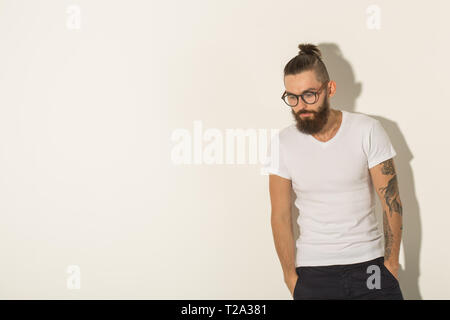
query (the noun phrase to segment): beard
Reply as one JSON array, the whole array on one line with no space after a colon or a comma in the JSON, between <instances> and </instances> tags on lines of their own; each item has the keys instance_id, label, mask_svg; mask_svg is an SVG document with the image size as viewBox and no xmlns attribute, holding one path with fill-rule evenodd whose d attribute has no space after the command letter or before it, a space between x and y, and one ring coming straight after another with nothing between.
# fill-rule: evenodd
<instances>
[{"instance_id":1,"label":"beard","mask_svg":"<svg viewBox=\"0 0 450 320\"><path fill-rule=\"evenodd\" d=\"M311 111L303 110L297 113L295 113L293 109L291 111L293 115L296 122L296 126L299 131L306 134L315 134L320 132L323 128L327 122L330 114L330 107L328 97L326 94L324 101L317 111ZM312 113L312 115L303 118L299 115L303 113Z\"/></svg>"}]
</instances>

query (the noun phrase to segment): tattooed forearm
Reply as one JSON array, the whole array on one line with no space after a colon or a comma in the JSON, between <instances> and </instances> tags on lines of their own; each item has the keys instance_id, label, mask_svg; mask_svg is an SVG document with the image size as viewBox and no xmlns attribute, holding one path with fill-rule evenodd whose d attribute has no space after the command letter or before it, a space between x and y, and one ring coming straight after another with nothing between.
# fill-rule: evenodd
<instances>
[{"instance_id":1,"label":"tattooed forearm","mask_svg":"<svg viewBox=\"0 0 450 320\"><path fill-rule=\"evenodd\" d=\"M401 202L399 196L397 175L396 174L392 159L388 159L382 163L382 174L387 175L394 175L389 181L386 187L382 187L379 189L384 198L389 209L390 216L392 217L392 212L396 212L402 215L402 207Z\"/></svg>"},{"instance_id":2,"label":"tattooed forearm","mask_svg":"<svg viewBox=\"0 0 450 320\"><path fill-rule=\"evenodd\" d=\"M378 194L382 203L383 211L383 222L385 245L385 260L392 264L398 263L398 257L400 248L401 236L403 228L402 219L402 204L400 200L398 182L393 159L389 159L381 163L381 166L377 169L373 171L374 183L377 187Z\"/></svg>"},{"instance_id":3,"label":"tattooed forearm","mask_svg":"<svg viewBox=\"0 0 450 320\"><path fill-rule=\"evenodd\" d=\"M385 248L385 259L389 261L390 256L391 256L393 240L393 234L389 224L386 212L386 210L383 210L383 226L384 230Z\"/></svg>"},{"instance_id":4,"label":"tattooed forearm","mask_svg":"<svg viewBox=\"0 0 450 320\"><path fill-rule=\"evenodd\" d=\"M389 209L389 211L391 217L393 212L396 212L402 215L402 205L400 200L399 199L398 184L396 175L394 175L389 181L386 187L381 187L380 190Z\"/></svg>"}]
</instances>

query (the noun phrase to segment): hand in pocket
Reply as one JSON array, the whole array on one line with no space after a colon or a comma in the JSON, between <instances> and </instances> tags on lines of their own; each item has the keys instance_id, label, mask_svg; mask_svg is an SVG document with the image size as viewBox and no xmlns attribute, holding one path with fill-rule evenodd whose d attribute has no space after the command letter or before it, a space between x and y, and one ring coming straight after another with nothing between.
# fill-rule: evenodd
<instances>
[{"instance_id":1,"label":"hand in pocket","mask_svg":"<svg viewBox=\"0 0 450 320\"><path fill-rule=\"evenodd\" d=\"M398 276L398 268L396 269L390 265L385 263L385 262L383 263L388 272L398 281L399 281Z\"/></svg>"},{"instance_id":2,"label":"hand in pocket","mask_svg":"<svg viewBox=\"0 0 450 320\"><path fill-rule=\"evenodd\" d=\"M294 297L296 288L297 288L299 281L299 276L297 275L296 279L295 277L295 282L293 282L293 284L291 292L292 297Z\"/></svg>"}]
</instances>

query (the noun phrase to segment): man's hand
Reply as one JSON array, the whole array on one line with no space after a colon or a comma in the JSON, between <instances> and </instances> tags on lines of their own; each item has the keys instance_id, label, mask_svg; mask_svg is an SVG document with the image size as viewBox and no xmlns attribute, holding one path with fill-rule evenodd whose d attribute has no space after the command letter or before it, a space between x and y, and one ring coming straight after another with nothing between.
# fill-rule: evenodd
<instances>
[{"instance_id":1,"label":"man's hand","mask_svg":"<svg viewBox=\"0 0 450 320\"><path fill-rule=\"evenodd\" d=\"M288 287L289 291L290 291L292 296L294 295L294 291L295 287L296 284L298 279L298 275L297 274L293 274L293 275L285 279L285 282Z\"/></svg>"},{"instance_id":2,"label":"man's hand","mask_svg":"<svg viewBox=\"0 0 450 320\"><path fill-rule=\"evenodd\" d=\"M399 263L390 263L386 261L385 260L384 264L387 269L392 273L397 280L398 282L398 275Z\"/></svg>"}]
</instances>

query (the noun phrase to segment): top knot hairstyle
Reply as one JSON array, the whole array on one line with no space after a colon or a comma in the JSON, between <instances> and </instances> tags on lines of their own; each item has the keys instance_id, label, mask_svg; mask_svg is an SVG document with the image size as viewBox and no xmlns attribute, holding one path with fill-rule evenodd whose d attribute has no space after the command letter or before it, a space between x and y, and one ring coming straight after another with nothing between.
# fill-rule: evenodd
<instances>
[{"instance_id":1,"label":"top knot hairstyle","mask_svg":"<svg viewBox=\"0 0 450 320\"><path fill-rule=\"evenodd\" d=\"M317 80L322 83L330 80L328 72L325 65L322 60L322 55L318 47L315 45L307 43L299 44L298 48L300 49L298 55L293 58L288 62L284 68L284 76L290 75L294 75L300 73L304 71L308 71L312 70L315 72Z\"/></svg>"},{"instance_id":2,"label":"top knot hairstyle","mask_svg":"<svg viewBox=\"0 0 450 320\"><path fill-rule=\"evenodd\" d=\"M316 46L312 44L300 44L298 47L300 50L298 54L302 54L315 55L319 58L321 58L321 53L317 46Z\"/></svg>"}]
</instances>

